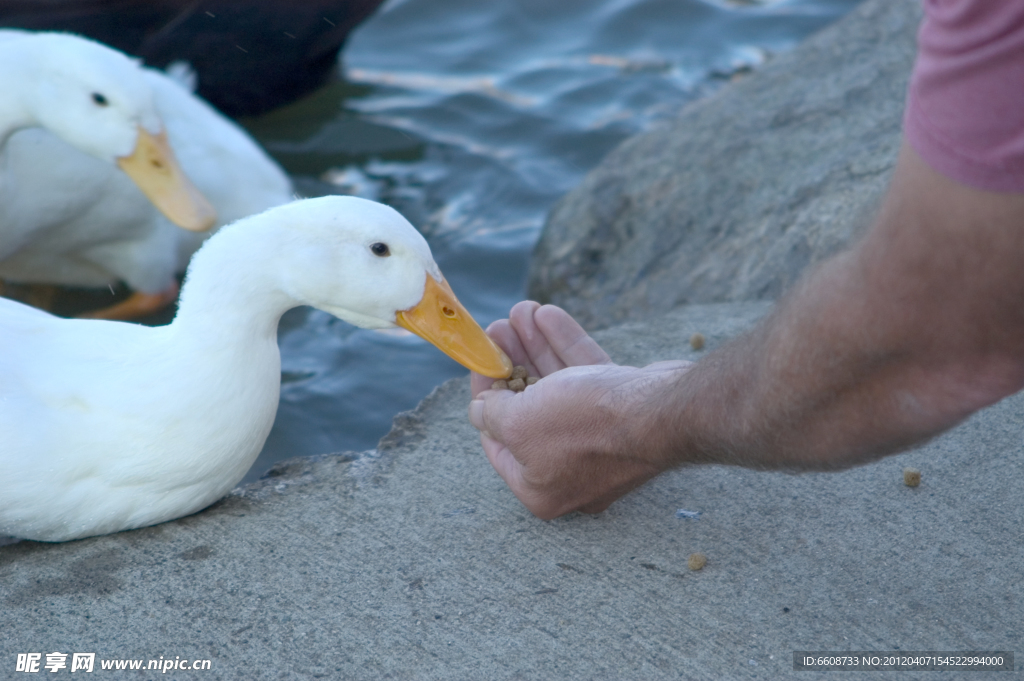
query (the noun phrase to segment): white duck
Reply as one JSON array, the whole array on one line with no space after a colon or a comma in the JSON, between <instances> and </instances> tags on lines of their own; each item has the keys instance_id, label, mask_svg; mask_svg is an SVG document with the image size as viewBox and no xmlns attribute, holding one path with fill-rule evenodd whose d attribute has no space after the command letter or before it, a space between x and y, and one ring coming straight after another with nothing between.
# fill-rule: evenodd
<instances>
[{"instance_id":1,"label":"white duck","mask_svg":"<svg viewBox=\"0 0 1024 681\"><path fill-rule=\"evenodd\" d=\"M0 30L0 83L9 94L0 111L0 276L14 282L101 286L123 280L137 293L126 303L102 313L123 318L144 314L169 302L177 293L175 273L182 271L203 237L176 229L153 205L179 225L199 231L214 224L214 208L221 225L291 200L293 191L286 175L245 132L161 72L143 68L120 53L99 44L70 35ZM153 163L171 169L170 179L184 182L176 197L166 198L138 174L153 169ZM139 147L134 156L145 162L133 164L123 159L123 149L137 138ZM186 173L200 188L196 190L177 172L168 139ZM167 157L148 157L160 148Z\"/></svg>"},{"instance_id":2,"label":"white duck","mask_svg":"<svg viewBox=\"0 0 1024 681\"><path fill-rule=\"evenodd\" d=\"M176 318L169 326L149 327L112 321L59 318L10 300L0 302L0 534L44 541L63 541L154 524L196 512L224 495L242 478L260 451L275 417L280 392L280 360L276 331L281 314L292 307L309 304L363 328L405 327L432 342L462 364L488 376L507 377L512 364L457 301L442 276L423 237L393 209L363 199L334 196L293 202L227 226L205 243L189 266Z\"/></svg>"}]
</instances>

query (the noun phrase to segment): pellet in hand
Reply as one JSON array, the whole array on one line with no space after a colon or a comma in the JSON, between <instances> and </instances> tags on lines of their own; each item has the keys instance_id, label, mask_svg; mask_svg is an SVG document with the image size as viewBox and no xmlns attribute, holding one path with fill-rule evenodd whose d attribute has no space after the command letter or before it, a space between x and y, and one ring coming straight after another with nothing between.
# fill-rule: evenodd
<instances>
[{"instance_id":1,"label":"pellet in hand","mask_svg":"<svg viewBox=\"0 0 1024 681\"><path fill-rule=\"evenodd\" d=\"M529 377L527 369L523 366L515 366L510 379L500 379L493 382L491 388L492 390L507 389L512 390L515 392L522 392L528 385L532 385L540 379L536 377Z\"/></svg>"}]
</instances>

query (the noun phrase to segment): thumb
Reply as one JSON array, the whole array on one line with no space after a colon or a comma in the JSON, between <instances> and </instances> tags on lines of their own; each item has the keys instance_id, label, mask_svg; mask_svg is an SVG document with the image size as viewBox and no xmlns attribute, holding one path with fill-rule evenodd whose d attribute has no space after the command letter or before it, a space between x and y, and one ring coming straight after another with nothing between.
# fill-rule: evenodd
<instances>
[{"instance_id":1,"label":"thumb","mask_svg":"<svg viewBox=\"0 0 1024 681\"><path fill-rule=\"evenodd\" d=\"M481 392L470 402L468 415L471 423L477 430L494 440L505 443L503 432L510 413L515 407L513 401L518 395L510 391L504 390L489 390Z\"/></svg>"}]
</instances>

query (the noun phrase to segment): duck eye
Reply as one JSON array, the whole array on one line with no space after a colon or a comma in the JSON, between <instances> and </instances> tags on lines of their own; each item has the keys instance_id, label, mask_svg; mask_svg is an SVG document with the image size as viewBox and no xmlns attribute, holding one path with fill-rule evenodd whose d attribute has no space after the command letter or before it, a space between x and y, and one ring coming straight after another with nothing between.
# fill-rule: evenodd
<instances>
[{"instance_id":1,"label":"duck eye","mask_svg":"<svg viewBox=\"0 0 1024 681\"><path fill-rule=\"evenodd\" d=\"M102 94L97 92L93 92L91 96L94 103L100 106L108 106L109 102L106 97Z\"/></svg>"},{"instance_id":2,"label":"duck eye","mask_svg":"<svg viewBox=\"0 0 1024 681\"><path fill-rule=\"evenodd\" d=\"M380 242L376 242L369 247L375 256L382 257L386 257L390 255L390 251L388 246L384 243Z\"/></svg>"}]
</instances>

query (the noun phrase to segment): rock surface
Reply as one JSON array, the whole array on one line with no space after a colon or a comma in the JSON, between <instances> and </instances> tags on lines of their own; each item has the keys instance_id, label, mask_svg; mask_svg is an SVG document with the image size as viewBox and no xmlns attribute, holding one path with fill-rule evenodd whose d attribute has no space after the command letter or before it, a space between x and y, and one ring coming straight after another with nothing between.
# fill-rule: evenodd
<instances>
[{"instance_id":1,"label":"rock surface","mask_svg":"<svg viewBox=\"0 0 1024 681\"><path fill-rule=\"evenodd\" d=\"M834 673L793 672L793 650L1021 650L1024 548L1018 538L1024 515L1018 492L1024 483L1024 395L999 403L921 450L843 473L796 476L717 467L686 468L658 478L597 516L577 514L546 523L529 515L491 469L466 418L468 380L449 381L397 422L376 452L293 460L199 514L159 526L63 544L17 543L0 549L0 678L14 678L18 653L65 653L84 652L96 653L99 678L240 679L793 679L804 681L834 678ZM700 331L711 349L748 326L768 309L764 302L685 307L665 317L603 331L598 338L618 361L638 364L674 357L697 358L687 339ZM209 671L111 674L100 670L101 660L162 658L212 661ZM922 471L920 487L903 484L904 467ZM708 557L700 572L687 569L693 552ZM957 679L989 679L988 673L954 673ZM869 678L908 679L906 673L879 673Z\"/></svg>"},{"instance_id":2,"label":"rock surface","mask_svg":"<svg viewBox=\"0 0 1024 681\"><path fill-rule=\"evenodd\" d=\"M841 248L868 221L887 184L898 151L905 86L912 66L919 13L918 0L868 0L846 17L749 76L688 107L671 124L625 141L552 210L532 259L529 297L561 305L591 329L657 314L684 303L774 299L809 266Z\"/></svg>"}]
</instances>

